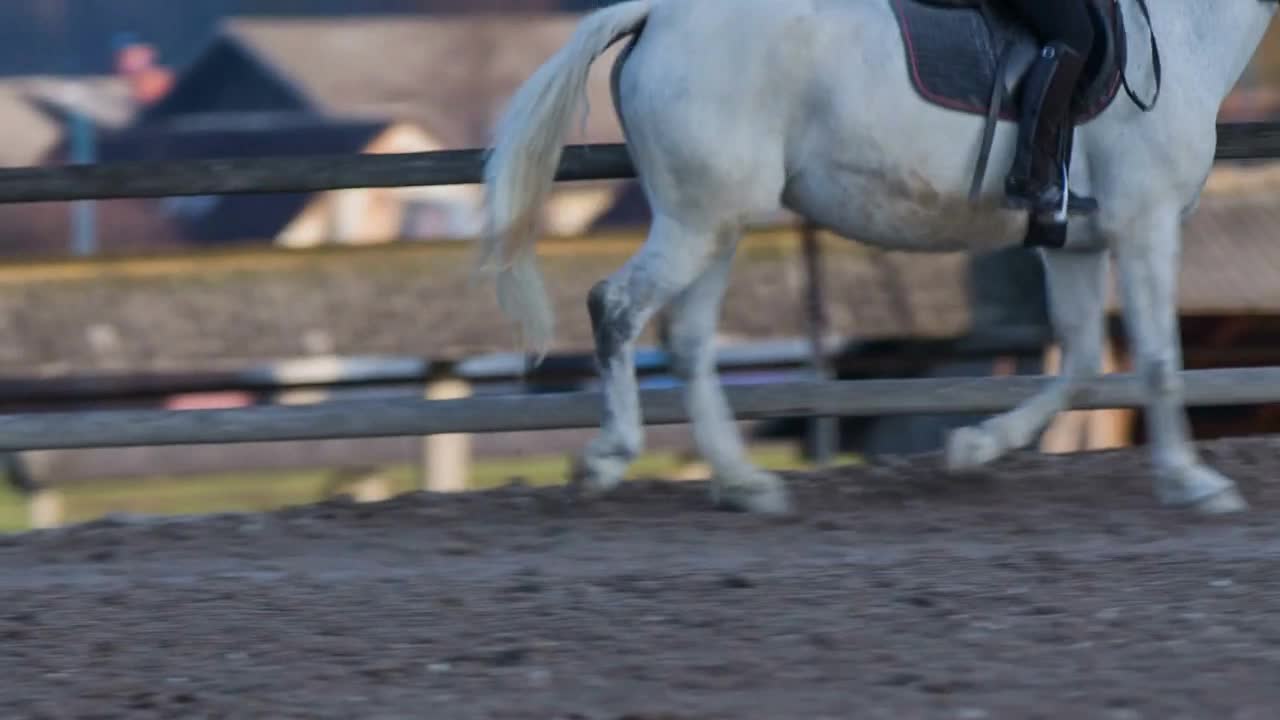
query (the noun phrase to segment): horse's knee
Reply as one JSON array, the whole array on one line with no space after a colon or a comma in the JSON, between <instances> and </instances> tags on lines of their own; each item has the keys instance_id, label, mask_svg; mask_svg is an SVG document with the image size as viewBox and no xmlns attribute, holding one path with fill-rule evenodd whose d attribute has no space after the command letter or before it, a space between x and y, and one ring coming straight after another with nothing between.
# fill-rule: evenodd
<instances>
[{"instance_id":1,"label":"horse's knee","mask_svg":"<svg viewBox=\"0 0 1280 720\"><path fill-rule=\"evenodd\" d=\"M630 300L614 281L607 279L595 284L588 293L587 304L595 341L597 358L603 364L608 363L632 337L635 332L635 319Z\"/></svg>"},{"instance_id":2,"label":"horse's knee","mask_svg":"<svg viewBox=\"0 0 1280 720\"><path fill-rule=\"evenodd\" d=\"M1062 374L1074 378L1080 378L1095 375L1102 370L1103 347L1102 338L1089 327L1068 327L1069 334L1062 335L1065 339L1062 360Z\"/></svg>"}]
</instances>

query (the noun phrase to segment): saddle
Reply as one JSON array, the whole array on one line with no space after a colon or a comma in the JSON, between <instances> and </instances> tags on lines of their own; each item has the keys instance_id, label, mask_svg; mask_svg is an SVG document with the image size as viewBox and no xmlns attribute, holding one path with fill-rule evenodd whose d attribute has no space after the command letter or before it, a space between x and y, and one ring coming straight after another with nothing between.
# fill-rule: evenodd
<instances>
[{"instance_id":1,"label":"saddle","mask_svg":"<svg viewBox=\"0 0 1280 720\"><path fill-rule=\"evenodd\" d=\"M913 87L925 101L950 110L986 117L982 148L969 194L976 201L985 174L997 121L1019 121L1018 91L1041 50L1041 44L1029 30L999 8L999 4L990 0L890 0L905 44L907 66ZM1073 129L1102 113L1116 97L1123 80L1126 44L1123 18L1116 0L1087 0L1095 29L1095 42L1071 105L1071 124ZM1047 222L1032 218L1023 245L1061 247L1065 242L1065 221Z\"/></svg>"}]
</instances>

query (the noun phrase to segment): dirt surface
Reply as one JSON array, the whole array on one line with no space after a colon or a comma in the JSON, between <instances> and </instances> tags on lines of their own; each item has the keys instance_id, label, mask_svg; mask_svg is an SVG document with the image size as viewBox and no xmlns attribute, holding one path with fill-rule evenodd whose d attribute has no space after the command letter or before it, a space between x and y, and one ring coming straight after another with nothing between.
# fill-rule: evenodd
<instances>
[{"instance_id":1,"label":"dirt surface","mask_svg":"<svg viewBox=\"0 0 1280 720\"><path fill-rule=\"evenodd\" d=\"M1207 459L1239 480L1255 511L1232 519L1197 519L1152 506L1144 453L1130 452L1052 458L1026 453L1001 463L981 480L945 480L934 458L792 478L800 510L794 519L770 520L710 510L702 483L632 482L613 499L587 507L564 507L557 492L514 487L480 495L403 497L371 506L337 502L262 516L222 516L161 522L118 519L0 539L0 717L537 718L631 720L666 718L1272 718L1280 704L1280 522L1280 439L1256 438L1205 445Z\"/></svg>"}]
</instances>

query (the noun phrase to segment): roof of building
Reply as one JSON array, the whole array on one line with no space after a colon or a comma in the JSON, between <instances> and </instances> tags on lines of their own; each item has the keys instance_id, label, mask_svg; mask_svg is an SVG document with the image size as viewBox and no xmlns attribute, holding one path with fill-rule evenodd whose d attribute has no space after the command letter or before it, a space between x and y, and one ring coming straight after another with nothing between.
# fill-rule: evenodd
<instances>
[{"instance_id":1,"label":"roof of building","mask_svg":"<svg viewBox=\"0 0 1280 720\"><path fill-rule=\"evenodd\" d=\"M82 112L99 128L120 127L128 121L133 111L127 88L122 81L110 76L67 78L43 76L0 78L0 124L4 129L4 142L0 143L0 166L17 167L38 165L64 136L62 121L73 109Z\"/></svg>"},{"instance_id":2,"label":"roof of building","mask_svg":"<svg viewBox=\"0 0 1280 720\"><path fill-rule=\"evenodd\" d=\"M491 128L514 90L567 41L582 17L572 12L522 15L492 14L398 18L376 16L359 18L239 19L226 23L220 36L242 47L287 81L320 111L333 116L371 116L412 121L438 136L447 147L473 147L485 145ZM590 113L584 133L573 140L583 142L607 142L621 139L610 95L608 69L618 48L613 48L593 70L588 88Z\"/></svg>"},{"instance_id":3,"label":"roof of building","mask_svg":"<svg viewBox=\"0 0 1280 720\"><path fill-rule=\"evenodd\" d=\"M146 126L106 134L99 140L99 157L102 162L204 159L268 156L352 155L362 152L388 124L372 120L332 122L311 116L287 116L259 117L236 114L202 118L189 118L160 127ZM312 197L310 193L274 193L266 194L239 194L202 198L169 198L144 201L158 213L173 217L182 227L184 239L203 244L246 242L260 244L268 242L293 220Z\"/></svg>"},{"instance_id":4,"label":"roof of building","mask_svg":"<svg viewBox=\"0 0 1280 720\"><path fill-rule=\"evenodd\" d=\"M23 167L35 165L58 140L61 135L58 123L35 107L25 95L20 84L0 81L0 126L4 127L5 139L0 145L0 166L13 167Z\"/></svg>"}]
</instances>

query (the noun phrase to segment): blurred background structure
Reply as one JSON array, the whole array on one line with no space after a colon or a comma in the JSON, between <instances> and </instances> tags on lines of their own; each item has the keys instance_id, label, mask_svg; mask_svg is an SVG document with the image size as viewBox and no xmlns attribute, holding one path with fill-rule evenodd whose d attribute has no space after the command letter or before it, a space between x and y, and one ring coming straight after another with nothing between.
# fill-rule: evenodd
<instances>
[{"instance_id":1,"label":"blurred background structure","mask_svg":"<svg viewBox=\"0 0 1280 720\"><path fill-rule=\"evenodd\" d=\"M0 205L0 410L123 407L193 408L319 402L336 397L455 396L492 392L552 392L593 386L585 292L639 245L648 217L644 198L633 181L561 184L546 209L545 263L563 320L553 359L529 378L487 288L467 283L468 240L479 228L480 187L381 188L305 193ZM230 157L411 152L482 146L510 93L566 40L591 0L222 0L47 0L0 5L0 166ZM1042 279L1034 256L1017 249L976 257L878 252L847 243L782 214L750 234L738 263L720 327L727 382L746 383L826 374L846 378L1053 373L1056 354L1046 324ZM482 436L19 453L6 459L12 491L0 506L0 526L47 525L113 511L180 512L267 507L341 491L372 499L413 487L460 489L509 481L556 482L587 435L581 431ZM1280 248L1272 237L1280 219L1280 170L1271 162L1220 164L1186 233L1181 309L1188 368L1280 364ZM835 428L805 419L749 424L762 462L776 467L936 449L946 428L974 420L956 415L844 420ZM1137 411L1069 413L1046 432L1040 447L1054 453L1142 442ZM1224 121L1268 120L1280 115L1280 33L1273 34L1222 111ZM1196 409L1192 415L1199 437L1280 430L1280 411L1265 407ZM652 448L636 472L698 477L703 469L682 464L691 442L678 426L651 430ZM570 142L620 142L607 84L612 54L592 72L590 118ZM643 340L648 386L667 385L659 322ZM1109 350L1109 369L1127 370L1126 352L1117 321Z\"/></svg>"}]
</instances>

